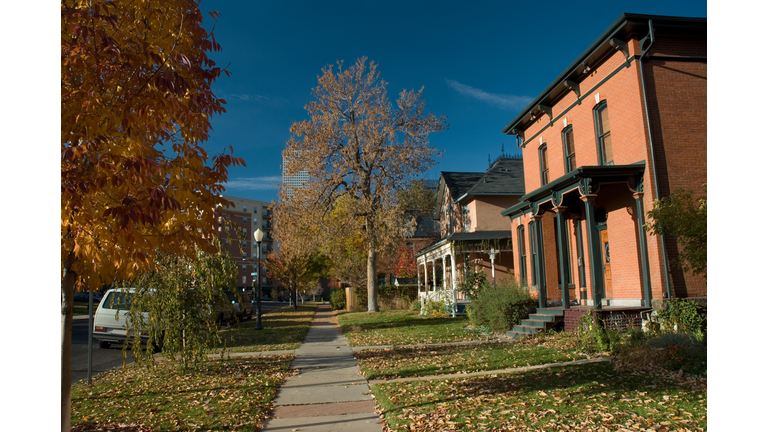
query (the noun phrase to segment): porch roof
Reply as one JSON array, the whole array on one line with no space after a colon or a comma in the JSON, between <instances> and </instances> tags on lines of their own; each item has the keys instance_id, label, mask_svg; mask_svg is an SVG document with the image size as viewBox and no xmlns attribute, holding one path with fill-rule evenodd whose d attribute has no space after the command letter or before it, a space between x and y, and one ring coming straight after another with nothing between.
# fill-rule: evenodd
<instances>
[{"instance_id":1,"label":"porch roof","mask_svg":"<svg viewBox=\"0 0 768 432\"><path fill-rule=\"evenodd\" d=\"M520 203L501 211L502 216L513 218L531 211L534 204L538 204L545 201L551 200L554 194L568 191L580 186L580 182L585 179L595 180L595 187L601 182L607 182L626 181L628 177L642 176L645 171L645 161L640 161L633 164L625 165L590 166L581 166L529 193L520 198ZM637 182L642 183L642 178Z\"/></svg>"},{"instance_id":2,"label":"porch roof","mask_svg":"<svg viewBox=\"0 0 768 432\"><path fill-rule=\"evenodd\" d=\"M512 236L511 230L491 230L487 231L483 231L465 232L453 233L446 237L419 250L414 256L418 257L431 251L444 244L456 241L469 242L480 242L484 240L504 239L511 238Z\"/></svg>"}]
</instances>

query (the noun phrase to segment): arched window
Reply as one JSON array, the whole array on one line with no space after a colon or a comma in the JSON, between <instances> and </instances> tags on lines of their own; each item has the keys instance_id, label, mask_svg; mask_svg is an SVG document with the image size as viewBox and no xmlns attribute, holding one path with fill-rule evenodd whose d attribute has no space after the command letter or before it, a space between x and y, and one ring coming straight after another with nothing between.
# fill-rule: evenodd
<instances>
[{"instance_id":1,"label":"arched window","mask_svg":"<svg viewBox=\"0 0 768 432\"><path fill-rule=\"evenodd\" d=\"M546 185L549 181L549 169L547 149L547 145L546 143L539 146L539 157L541 177L541 182L542 186Z\"/></svg>"},{"instance_id":2,"label":"arched window","mask_svg":"<svg viewBox=\"0 0 768 432\"><path fill-rule=\"evenodd\" d=\"M564 129L562 133L563 147L564 161L565 173L569 172L573 170L577 167L576 163L575 152L575 144L572 125Z\"/></svg>"},{"instance_id":3,"label":"arched window","mask_svg":"<svg viewBox=\"0 0 768 432\"><path fill-rule=\"evenodd\" d=\"M595 107L594 112L595 125L597 144L599 165L613 165L614 161L610 129L610 123L607 108L607 102L603 101Z\"/></svg>"}]
</instances>

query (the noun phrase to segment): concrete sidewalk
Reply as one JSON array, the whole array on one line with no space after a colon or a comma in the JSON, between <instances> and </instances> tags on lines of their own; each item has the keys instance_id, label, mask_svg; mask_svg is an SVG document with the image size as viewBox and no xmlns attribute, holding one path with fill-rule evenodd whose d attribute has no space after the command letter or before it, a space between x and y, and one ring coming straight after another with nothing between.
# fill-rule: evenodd
<instances>
[{"instance_id":1,"label":"concrete sidewalk","mask_svg":"<svg viewBox=\"0 0 768 432\"><path fill-rule=\"evenodd\" d=\"M262 431L269 432L278 431L329 432L344 431L381 432L382 428L375 410L376 405L371 395L367 380L358 373L358 366L347 343L335 321L329 305L323 304L318 307L313 323L303 344L295 350L296 357L290 367L301 371L298 375L288 378L280 388L274 401L274 418L267 421Z\"/></svg>"}]
</instances>

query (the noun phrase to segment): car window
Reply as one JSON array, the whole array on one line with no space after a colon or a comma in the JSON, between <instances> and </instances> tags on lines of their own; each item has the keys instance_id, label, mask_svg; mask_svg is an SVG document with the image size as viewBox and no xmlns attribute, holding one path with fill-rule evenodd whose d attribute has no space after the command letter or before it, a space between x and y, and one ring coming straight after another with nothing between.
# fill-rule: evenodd
<instances>
[{"instance_id":1,"label":"car window","mask_svg":"<svg viewBox=\"0 0 768 432\"><path fill-rule=\"evenodd\" d=\"M230 291L226 291L226 295L229 301L232 302L234 301L237 302L236 299L235 295Z\"/></svg>"},{"instance_id":2,"label":"car window","mask_svg":"<svg viewBox=\"0 0 768 432\"><path fill-rule=\"evenodd\" d=\"M103 300L102 307L103 309L118 310L129 310L132 302L132 294L127 292L113 292L115 291L109 293L104 301Z\"/></svg>"}]
</instances>

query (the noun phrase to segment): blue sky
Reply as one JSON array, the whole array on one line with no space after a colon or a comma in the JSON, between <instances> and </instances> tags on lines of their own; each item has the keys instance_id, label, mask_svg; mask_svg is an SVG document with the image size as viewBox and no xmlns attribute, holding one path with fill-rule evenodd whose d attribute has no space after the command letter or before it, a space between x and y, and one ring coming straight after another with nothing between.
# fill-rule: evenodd
<instances>
[{"instance_id":1,"label":"blue sky","mask_svg":"<svg viewBox=\"0 0 768 432\"><path fill-rule=\"evenodd\" d=\"M221 12L213 34L223 50L210 55L222 67L228 66L233 76L222 76L213 86L217 96L227 101L226 114L212 118L213 129L205 149L217 153L232 144L236 155L245 158L248 167L231 169L227 195L266 201L277 200L276 184L281 181L281 152L290 137L290 124L308 118L304 107L311 99L311 92L323 67L343 59L347 65L364 56L377 63L392 100L401 90L422 88L427 111L447 116L450 129L430 136L431 143L445 153L424 177L437 180L440 171L482 171L487 168L489 154L495 159L504 143L506 151L516 150L512 139L500 131L536 96L624 12L664 15L707 17L705 1L587 2L578 7L574 2L508 1L459 2L455 1L278 1L203 1L201 9ZM205 21L209 30L213 20Z\"/></svg>"}]
</instances>

